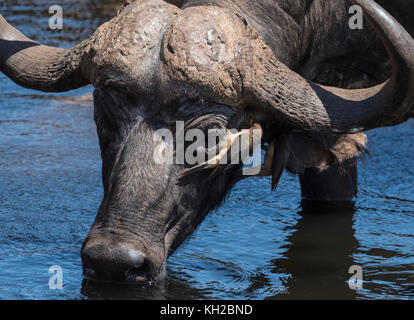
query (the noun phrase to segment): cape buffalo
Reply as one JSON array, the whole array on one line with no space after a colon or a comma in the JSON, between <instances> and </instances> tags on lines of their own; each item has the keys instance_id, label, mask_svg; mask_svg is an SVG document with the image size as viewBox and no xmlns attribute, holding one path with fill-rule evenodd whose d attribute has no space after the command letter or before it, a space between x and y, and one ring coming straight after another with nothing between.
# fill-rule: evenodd
<instances>
[{"instance_id":1,"label":"cape buffalo","mask_svg":"<svg viewBox=\"0 0 414 320\"><path fill-rule=\"evenodd\" d=\"M45 46L31 40L10 25L0 15L0 70L20 86L50 92L66 91L90 84L94 86L94 111L103 162L104 198L81 252L84 274L95 279L123 281L146 281L160 279L165 272L166 259L200 223L209 211L220 204L235 183L243 179L242 164L207 166L195 171L188 163L156 163L153 152L160 144L154 138L159 129L168 129L176 133L179 120L184 123L184 132L195 128L205 132L211 129L227 129L250 130L254 125L259 128L263 146L268 148L263 169L259 175L273 175L272 186L276 186L283 169L299 174L304 198L312 200L351 200L356 192L356 158L365 150L366 138L363 132L375 128L400 124L410 118L414 101L414 49L412 15L414 6L402 1L380 1L388 11L372 0L196 0L174 1L150 0L127 0L113 19L97 29L93 36L70 49L61 49ZM363 10L363 28L350 28L350 8L354 5ZM162 141L176 152L177 136L171 141ZM233 149L230 143L225 151Z\"/></svg>"}]
</instances>

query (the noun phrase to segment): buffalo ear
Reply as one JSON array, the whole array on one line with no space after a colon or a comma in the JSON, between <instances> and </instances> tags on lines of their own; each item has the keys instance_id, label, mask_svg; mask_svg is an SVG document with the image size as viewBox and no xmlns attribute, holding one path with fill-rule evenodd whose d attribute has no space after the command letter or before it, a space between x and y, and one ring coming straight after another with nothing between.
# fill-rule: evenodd
<instances>
[{"instance_id":1,"label":"buffalo ear","mask_svg":"<svg viewBox=\"0 0 414 320\"><path fill-rule=\"evenodd\" d=\"M330 146L329 150L335 157L339 162L360 156L363 153L368 152L367 147L368 138L365 134L362 133L358 134L354 134L340 135L336 141Z\"/></svg>"},{"instance_id":2,"label":"buffalo ear","mask_svg":"<svg viewBox=\"0 0 414 320\"><path fill-rule=\"evenodd\" d=\"M286 168L293 173L301 174L306 168L316 168L322 171L326 169L334 163L340 163L346 160L359 157L362 153L367 152L367 136L362 133L357 134L331 135L328 136L312 134L314 135L295 133L291 135L291 154Z\"/></svg>"}]
</instances>

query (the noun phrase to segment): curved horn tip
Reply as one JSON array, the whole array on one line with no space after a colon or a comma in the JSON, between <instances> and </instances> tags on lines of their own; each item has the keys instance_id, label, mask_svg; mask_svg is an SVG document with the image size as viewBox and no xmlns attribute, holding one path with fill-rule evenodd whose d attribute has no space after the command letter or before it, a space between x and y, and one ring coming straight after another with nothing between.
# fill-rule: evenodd
<instances>
[{"instance_id":1,"label":"curved horn tip","mask_svg":"<svg viewBox=\"0 0 414 320\"><path fill-rule=\"evenodd\" d=\"M13 81L22 86L28 88L48 92L60 92L74 89L90 84L89 77L85 72L86 69L83 57L87 56L88 48L87 42L83 42L71 49L63 49L42 45L30 39L8 23L4 17L0 15L0 70Z\"/></svg>"}]
</instances>

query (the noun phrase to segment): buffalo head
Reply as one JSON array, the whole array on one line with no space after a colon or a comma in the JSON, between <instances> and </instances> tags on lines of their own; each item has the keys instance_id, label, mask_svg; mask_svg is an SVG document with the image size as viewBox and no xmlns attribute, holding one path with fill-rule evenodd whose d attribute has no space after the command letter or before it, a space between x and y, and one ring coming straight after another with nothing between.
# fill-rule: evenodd
<instances>
[{"instance_id":1,"label":"buffalo head","mask_svg":"<svg viewBox=\"0 0 414 320\"><path fill-rule=\"evenodd\" d=\"M367 89L351 90L322 86L305 79L279 60L254 26L255 18L234 1L229 1L227 6L187 6L185 10L161 0L128 1L115 18L101 26L91 38L67 50L44 46L29 39L12 27L0 15L0 70L23 87L46 91L66 91L90 84L94 86L95 117L103 161L104 199L82 249L83 272L89 277L108 280L148 281L164 275L167 258L201 222L207 213L224 199L233 185L244 177L241 163L211 166L183 175L192 166L186 162L159 163L156 154L171 148L175 161L178 157L178 136L184 137L191 128L203 133L219 129L228 132L232 129L249 133L255 125L268 150L263 167L257 175L272 175L274 188L285 167L296 174L309 167L324 169L330 165L355 156L364 148L366 138L361 132L382 126L394 125L406 121L414 102L414 41L398 22L372 0L355 0L351 1L363 7L366 18L385 44L393 64L393 76L384 84ZM160 139L160 129L176 133L171 140ZM234 149L231 143L224 151ZM160 144L166 148L160 151ZM229 133L226 138L234 137Z\"/></svg>"}]
</instances>

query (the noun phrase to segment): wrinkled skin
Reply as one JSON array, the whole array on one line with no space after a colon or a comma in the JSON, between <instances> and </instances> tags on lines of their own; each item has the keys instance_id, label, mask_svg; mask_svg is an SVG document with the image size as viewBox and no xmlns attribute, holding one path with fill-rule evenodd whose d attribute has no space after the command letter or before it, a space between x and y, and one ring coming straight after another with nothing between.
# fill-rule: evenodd
<instances>
[{"instance_id":1,"label":"wrinkled skin","mask_svg":"<svg viewBox=\"0 0 414 320\"><path fill-rule=\"evenodd\" d=\"M153 142L155 130L159 128L168 128L175 133L175 121L179 119L186 122L199 121L197 127L203 129L233 127L232 123L239 123L241 117L230 108L225 106L203 106L190 102L177 105L177 109L165 112L161 118L153 117L147 111L138 109L134 101L131 105L121 107L130 109L134 116L131 120L115 124L107 118L106 109L113 100L125 102L126 97L118 92L107 89L95 91L95 114L103 160L103 176L105 195L94 224L85 242L82 252L83 262L87 269L90 263L94 271L86 269L85 273L92 277L117 279L122 280L125 270L122 266L112 265L106 266L102 260L108 260L109 253L101 258L96 258L94 250L104 251L108 248L114 249L124 247L145 253L145 264L137 269L138 277L128 274L130 280L150 280L163 275L166 259L196 227L213 207L217 206L229 191L234 182L235 168L221 175L216 175L213 180L208 178L209 172L196 174L181 181L176 178L184 168L179 165L158 165L154 162L153 153L159 142Z\"/></svg>"},{"instance_id":2,"label":"wrinkled skin","mask_svg":"<svg viewBox=\"0 0 414 320\"><path fill-rule=\"evenodd\" d=\"M96 279L122 281L151 281L164 277L167 258L195 229L211 209L220 205L235 183L242 179L239 165L230 166L211 176L211 170L201 171L180 180L178 176L188 165L156 164L153 155L159 143L153 140L155 131L162 128L176 132L176 121L185 121L185 129L198 128L204 131L215 128L248 129L250 117L263 128L263 143L267 144L284 137L290 141L290 148L285 157L287 170L300 175L303 197L309 200L350 200L356 195L356 158L365 150L366 138L364 134L335 134L322 130L313 133L311 129L295 130L296 122L288 122L275 115L270 108L259 108L257 101L248 99L242 94L261 84L267 73L260 60L252 61L246 48L252 48L266 57L271 52L284 64L304 77L328 85L348 88L374 86L388 78L391 68L385 51L371 28L353 32L349 30L347 9L351 4L346 0L264 0L260 1L238 0L188 0L182 1L141 0L126 2L117 17L100 27L89 41L79 46L79 51L85 49L89 53L80 59L88 64L73 67L82 74L88 73L94 87L95 119L102 153L104 196L95 221L82 247L82 259L85 275ZM391 12L413 34L413 23L403 14L414 10L414 6L400 0ZM202 43L205 31L215 28L216 33ZM85 84L84 76L76 76L76 86ZM307 126L306 114L297 118ZM282 79L286 69L278 66ZM368 68L364 67L369 60L375 60ZM326 126L326 119L321 119L321 127ZM230 52L239 52L235 59ZM248 82L250 74L257 75ZM320 185L333 187L318 189ZM391 7L383 0L384 7Z\"/></svg>"},{"instance_id":3,"label":"wrinkled skin","mask_svg":"<svg viewBox=\"0 0 414 320\"><path fill-rule=\"evenodd\" d=\"M209 106L194 102L175 101L167 110L158 108L157 103L130 96L139 80L136 76L152 69L145 64L145 72L133 70L126 81L127 91L105 87L95 90L95 115L102 153L105 196L94 224L85 242L82 252L85 273L92 277L101 278L122 279L126 268L106 261L111 260L111 253L102 254L103 251L124 247L143 253L146 262L133 269L128 264L127 280L148 280L164 275L166 259L197 226L211 209L219 205L239 178L239 167L209 179L210 172L200 172L180 182L177 177L183 168L179 165L161 166L155 164L152 157L156 144L151 144L154 131L159 128L168 128L175 132L175 121L180 120L195 122L207 113L211 116L207 124L203 122L202 129L229 127L240 129L250 115L254 115L256 121L260 122L265 131L267 142L285 130L284 124L277 125L261 114L256 114L254 109L242 113L224 105ZM325 178L321 172L337 159L344 159L358 155L366 141L363 135L345 135L342 140L348 140L338 147L336 136L306 135L298 134L294 136L296 146L287 167L291 171L300 174L305 199L309 188L315 192L315 184L306 188L310 180L305 172L307 167L314 167L321 179L339 187L331 194L325 191L323 200L338 200L351 199L356 193L356 162L352 160L343 166L343 172L339 174L339 166L335 164ZM270 29L263 19L266 29L257 26L282 61L295 68L315 77L325 75L316 71L318 66L326 70L326 66L319 61L326 61L314 47L318 47L328 57L331 51L338 55L337 48L320 48L315 41L312 46L305 47L306 39L315 36L311 33L315 27L304 26L293 43L283 34L275 34L276 24ZM332 22L328 20L327 31L319 31L320 42L326 46L333 33L328 28ZM327 15L317 10L297 19L315 20L318 15ZM185 1L184 8L204 4L205 1ZM291 18L282 10L275 17L282 15L281 27ZM342 150L347 148L354 149L345 155L335 154L335 148ZM353 85L355 75L349 75L342 84ZM138 10L131 18L137 21L143 21ZM375 43L372 33L368 32L362 36ZM341 46L342 54L346 55L352 48ZM324 10L338 12L333 6L323 6ZM128 27L138 30L144 27L127 23ZM311 194L311 198L320 200L321 194ZM107 41L104 36L98 36L104 45ZM125 119L130 119L115 123L110 119ZM290 12L299 12L292 4ZM110 81L119 87L120 80ZM156 7L159 16L165 12ZM104 74L116 74L112 69ZM302 41L300 51L296 42ZM130 40L123 29L124 38ZM343 21L334 21L338 26ZM126 48L133 50L127 42ZM224 6L224 1L216 1ZM383 73L390 71L384 67ZM286 52L285 48L296 53ZM115 35L108 33L107 38ZM336 69L332 74L337 77ZM351 39L356 42L362 39ZM364 81L367 86L370 81ZM239 8L243 8L240 1ZM213 1L206 2L212 5Z\"/></svg>"}]
</instances>

